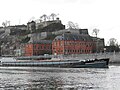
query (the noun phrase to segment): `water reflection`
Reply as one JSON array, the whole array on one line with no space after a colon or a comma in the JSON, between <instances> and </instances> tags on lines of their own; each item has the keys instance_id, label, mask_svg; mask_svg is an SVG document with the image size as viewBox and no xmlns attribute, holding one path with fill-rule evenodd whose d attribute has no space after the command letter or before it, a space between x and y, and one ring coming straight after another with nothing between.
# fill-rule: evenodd
<instances>
[{"instance_id":1,"label":"water reflection","mask_svg":"<svg viewBox=\"0 0 120 90\"><path fill-rule=\"evenodd\" d=\"M87 69L81 68L50 68L32 67L0 67L0 90L107 90L116 90L114 89L120 88L119 86L120 80L119 82L120 76L120 67L118 66L116 67L112 66L108 69L93 69L85 68Z\"/></svg>"},{"instance_id":2,"label":"water reflection","mask_svg":"<svg viewBox=\"0 0 120 90\"><path fill-rule=\"evenodd\" d=\"M46 90L57 90L59 86L60 88L62 84L62 81L59 79L52 77L49 78L43 78L39 80L33 80L29 81L33 84L32 85L29 89L28 87L29 90L32 86L32 90L34 87L35 89Z\"/></svg>"}]
</instances>

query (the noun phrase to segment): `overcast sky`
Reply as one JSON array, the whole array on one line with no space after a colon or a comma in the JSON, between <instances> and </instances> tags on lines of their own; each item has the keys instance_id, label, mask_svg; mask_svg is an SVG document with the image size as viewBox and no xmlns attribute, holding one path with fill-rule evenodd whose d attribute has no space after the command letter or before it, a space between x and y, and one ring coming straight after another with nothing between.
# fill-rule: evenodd
<instances>
[{"instance_id":1,"label":"overcast sky","mask_svg":"<svg viewBox=\"0 0 120 90\"><path fill-rule=\"evenodd\" d=\"M62 21L62 23L66 25L68 21L71 21L75 23L78 23L80 28L88 28L90 36L91 34L92 36L92 31L95 27L96 28L100 30L98 37L105 38L106 45L107 43L107 41L111 38L116 38L120 45L120 0L0 0L0 12L1 10L0 17L0 26L2 26L2 22L6 20L10 20L11 21L11 25L26 24L31 18L40 19L38 18L44 14L49 15L52 13L59 14L58 16Z\"/></svg>"}]
</instances>

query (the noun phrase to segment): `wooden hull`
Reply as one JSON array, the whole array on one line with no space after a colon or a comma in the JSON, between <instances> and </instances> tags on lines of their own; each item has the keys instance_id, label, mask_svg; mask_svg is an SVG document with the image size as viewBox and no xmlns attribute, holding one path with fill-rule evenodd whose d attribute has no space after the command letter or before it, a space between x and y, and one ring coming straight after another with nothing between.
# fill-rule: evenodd
<instances>
[{"instance_id":1,"label":"wooden hull","mask_svg":"<svg viewBox=\"0 0 120 90\"><path fill-rule=\"evenodd\" d=\"M33 61L35 60L31 61L22 61L8 62L1 62L1 66L29 66L44 67L53 67L68 68L107 68L109 63L109 58L103 58L105 59L101 59L89 60L84 61L76 60L62 60L56 61L58 60L54 61Z\"/></svg>"}]
</instances>

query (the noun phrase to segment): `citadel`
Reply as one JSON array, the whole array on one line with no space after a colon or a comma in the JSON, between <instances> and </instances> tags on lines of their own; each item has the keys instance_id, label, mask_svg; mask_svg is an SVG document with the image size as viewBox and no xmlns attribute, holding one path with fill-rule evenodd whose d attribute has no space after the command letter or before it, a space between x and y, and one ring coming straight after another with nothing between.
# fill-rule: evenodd
<instances>
[{"instance_id":1,"label":"citadel","mask_svg":"<svg viewBox=\"0 0 120 90\"><path fill-rule=\"evenodd\" d=\"M38 21L32 21L34 20L29 21L26 25L17 25L13 26L9 25L8 26L3 23L4 25L4 27L0 27L0 38L1 38L0 42L1 48L0 46L1 51L1 55L21 56L37 56L46 54L55 55L61 55L80 54L89 54L97 52L104 52L104 48L105 46L104 42L104 38L101 38L90 36L88 32L88 29L83 29L79 28L76 26L71 22L69 22L69 26L68 28L64 28L67 27L61 23L63 22L57 17L55 19L55 14L51 14L51 18L47 19L45 15L41 16L41 19Z\"/></svg>"}]
</instances>

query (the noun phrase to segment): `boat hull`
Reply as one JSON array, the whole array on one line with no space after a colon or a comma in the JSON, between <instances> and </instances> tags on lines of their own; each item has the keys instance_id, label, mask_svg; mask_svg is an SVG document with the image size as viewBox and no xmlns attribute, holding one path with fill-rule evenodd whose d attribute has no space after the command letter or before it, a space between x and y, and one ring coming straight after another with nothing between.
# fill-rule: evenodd
<instances>
[{"instance_id":1,"label":"boat hull","mask_svg":"<svg viewBox=\"0 0 120 90\"><path fill-rule=\"evenodd\" d=\"M88 60L84 61L76 60L66 60L52 61L25 61L27 62L22 61L8 62L3 62L2 61L1 66L32 66L36 67L34 66L39 67L53 67L68 68L108 68L109 60L109 58L104 58L106 59L102 59Z\"/></svg>"}]
</instances>

